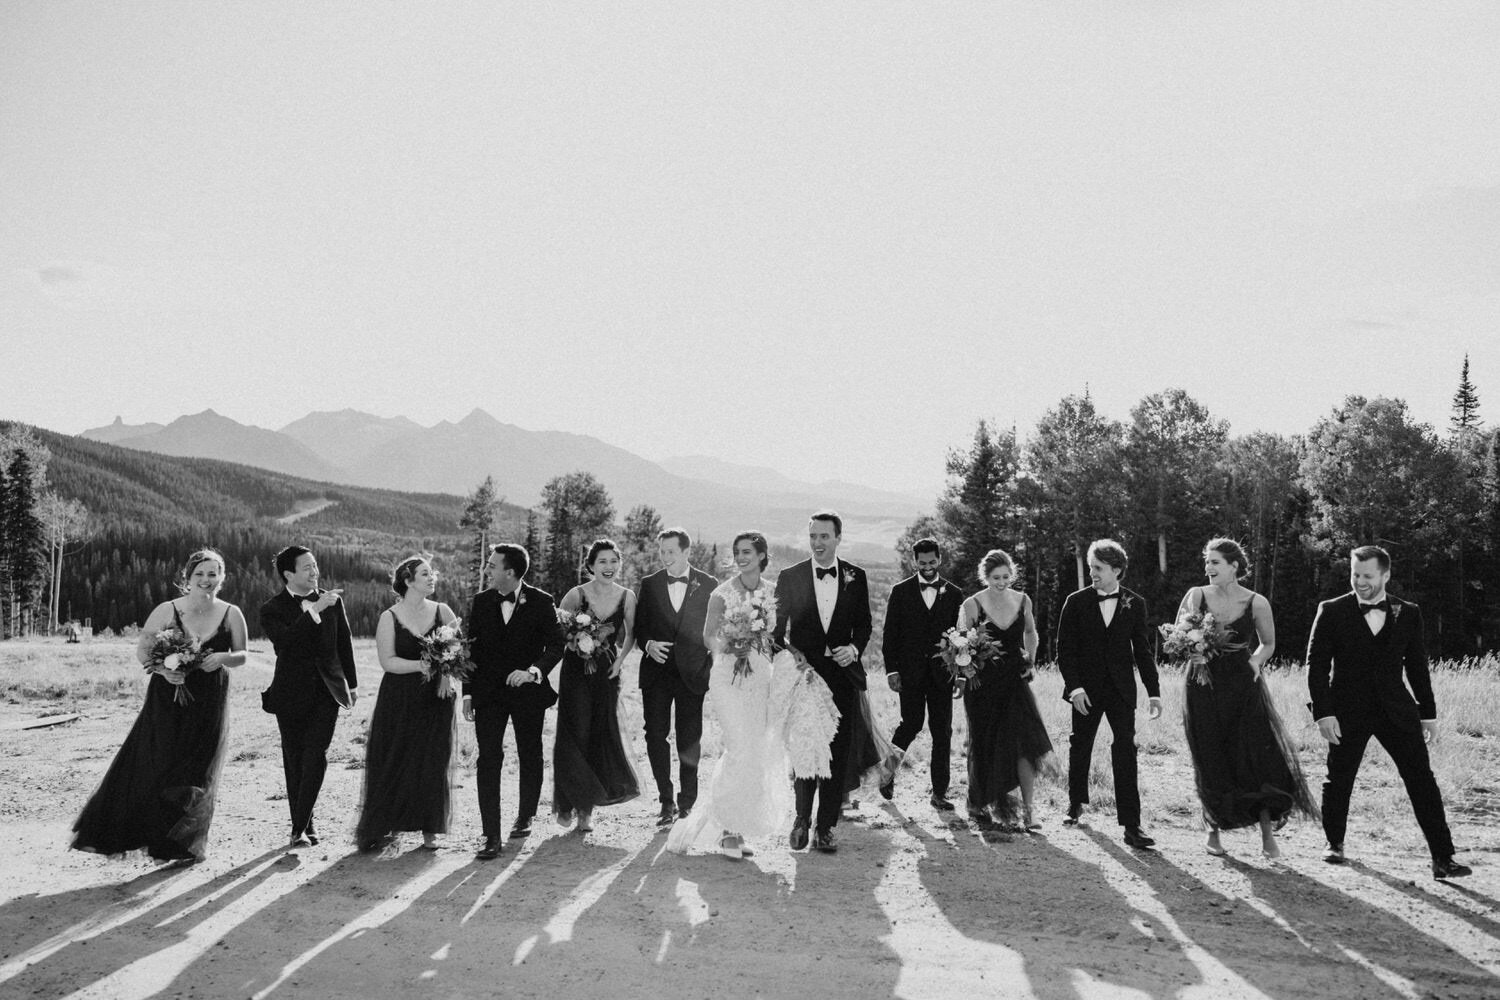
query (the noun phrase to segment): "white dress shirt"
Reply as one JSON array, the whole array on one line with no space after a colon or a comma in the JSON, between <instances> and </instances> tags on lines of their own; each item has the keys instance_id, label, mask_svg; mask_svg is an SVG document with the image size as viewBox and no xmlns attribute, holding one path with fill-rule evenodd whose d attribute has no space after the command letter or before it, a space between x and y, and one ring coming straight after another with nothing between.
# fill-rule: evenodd
<instances>
[{"instance_id":1,"label":"white dress shirt","mask_svg":"<svg viewBox=\"0 0 1500 1000\"><path fill-rule=\"evenodd\" d=\"M817 574L818 565L814 561L814 588L820 619L825 632L830 628L832 615L837 601L839 586L839 565L836 559L832 566L835 571L833 574L819 578Z\"/></svg>"},{"instance_id":2,"label":"white dress shirt","mask_svg":"<svg viewBox=\"0 0 1500 1000\"><path fill-rule=\"evenodd\" d=\"M668 590L669 599L674 612L680 612L687 592L688 576L677 579L672 579L669 574Z\"/></svg>"},{"instance_id":3,"label":"white dress shirt","mask_svg":"<svg viewBox=\"0 0 1500 1000\"><path fill-rule=\"evenodd\" d=\"M1098 607L1106 628L1109 627L1118 608L1121 598L1114 599L1116 600L1100 601ZM1097 597L1101 597L1121 593L1118 584L1115 589L1109 592L1095 591Z\"/></svg>"}]
</instances>

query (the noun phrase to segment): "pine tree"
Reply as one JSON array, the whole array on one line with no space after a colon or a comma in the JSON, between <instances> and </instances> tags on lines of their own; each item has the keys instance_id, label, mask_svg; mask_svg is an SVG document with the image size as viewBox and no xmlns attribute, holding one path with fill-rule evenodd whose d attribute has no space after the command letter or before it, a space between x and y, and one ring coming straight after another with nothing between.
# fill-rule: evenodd
<instances>
[{"instance_id":1,"label":"pine tree","mask_svg":"<svg viewBox=\"0 0 1500 1000\"><path fill-rule=\"evenodd\" d=\"M1462 365L1459 385L1453 397L1452 406L1451 428L1454 436L1462 436L1480 426L1478 393L1470 378L1469 356L1465 354Z\"/></svg>"},{"instance_id":2,"label":"pine tree","mask_svg":"<svg viewBox=\"0 0 1500 1000\"><path fill-rule=\"evenodd\" d=\"M30 450L24 447L16 449L5 467L0 487L4 497L0 502L0 603L3 607L4 621L0 628L0 636L9 637L18 634L23 616L37 605L44 578L45 535L39 514L40 486Z\"/></svg>"},{"instance_id":3,"label":"pine tree","mask_svg":"<svg viewBox=\"0 0 1500 1000\"><path fill-rule=\"evenodd\" d=\"M470 566L475 593L485 589L485 575L489 541L501 500L497 495L492 475L487 477L468 497L457 525L472 534L471 551L473 555Z\"/></svg>"},{"instance_id":4,"label":"pine tree","mask_svg":"<svg viewBox=\"0 0 1500 1000\"><path fill-rule=\"evenodd\" d=\"M530 565L536 567L541 565L543 539L541 538L535 508L527 510L526 529L523 546L528 555Z\"/></svg>"},{"instance_id":5,"label":"pine tree","mask_svg":"<svg viewBox=\"0 0 1500 1000\"><path fill-rule=\"evenodd\" d=\"M555 477L543 485L541 505L547 519L547 541L540 577L543 588L559 597L580 580L584 550L590 542L610 532L615 511L604 485L590 473L579 471Z\"/></svg>"}]
</instances>

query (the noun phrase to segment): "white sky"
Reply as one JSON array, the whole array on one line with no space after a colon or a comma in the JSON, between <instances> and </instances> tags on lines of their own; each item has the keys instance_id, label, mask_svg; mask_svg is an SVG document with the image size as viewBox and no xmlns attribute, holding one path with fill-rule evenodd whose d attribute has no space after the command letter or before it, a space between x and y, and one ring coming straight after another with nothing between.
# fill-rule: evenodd
<instances>
[{"instance_id":1,"label":"white sky","mask_svg":"<svg viewBox=\"0 0 1500 1000\"><path fill-rule=\"evenodd\" d=\"M0 415L72 433L113 419L166 421L210 406L241 421L275 428L311 410L350 407L432 423L482 407L508 423L589 433L653 458L694 452L774 466L791 475L934 490L946 449L966 442L981 415L1026 428L1060 397L1089 385L1103 411L1121 419L1143 394L1181 385L1239 431L1303 431L1348 393L1402 396L1421 420L1443 423L1465 351L1488 417L1500 416L1500 5L1474 4L930 3L99 3L0 4Z\"/></svg>"}]
</instances>

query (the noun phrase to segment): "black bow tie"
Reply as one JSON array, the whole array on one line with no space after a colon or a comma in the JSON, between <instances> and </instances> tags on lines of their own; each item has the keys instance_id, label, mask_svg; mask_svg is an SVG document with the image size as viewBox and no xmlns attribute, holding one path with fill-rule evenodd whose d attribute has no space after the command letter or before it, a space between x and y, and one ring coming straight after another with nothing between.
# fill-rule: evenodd
<instances>
[{"instance_id":1,"label":"black bow tie","mask_svg":"<svg viewBox=\"0 0 1500 1000\"><path fill-rule=\"evenodd\" d=\"M1102 603L1106 601L1119 599L1121 595L1119 591L1108 594L1096 594L1099 603Z\"/></svg>"},{"instance_id":2,"label":"black bow tie","mask_svg":"<svg viewBox=\"0 0 1500 1000\"><path fill-rule=\"evenodd\" d=\"M670 586L676 584L687 584L689 580L689 576L669 576L667 578L667 585Z\"/></svg>"},{"instance_id":3,"label":"black bow tie","mask_svg":"<svg viewBox=\"0 0 1500 1000\"><path fill-rule=\"evenodd\" d=\"M926 590L930 589L935 590L939 587L939 581L928 582L919 580L919 586L921 590Z\"/></svg>"},{"instance_id":4,"label":"black bow tie","mask_svg":"<svg viewBox=\"0 0 1500 1000\"><path fill-rule=\"evenodd\" d=\"M502 605L506 603L515 602L517 599L517 591L512 591L512 592L499 595L499 600Z\"/></svg>"},{"instance_id":5,"label":"black bow tie","mask_svg":"<svg viewBox=\"0 0 1500 1000\"><path fill-rule=\"evenodd\" d=\"M1359 607L1362 614L1366 614L1375 611L1389 612L1390 608L1389 601L1380 601L1382 602L1368 604L1364 603L1360 603Z\"/></svg>"},{"instance_id":6,"label":"black bow tie","mask_svg":"<svg viewBox=\"0 0 1500 1000\"><path fill-rule=\"evenodd\" d=\"M834 576L837 572L837 566L825 568L821 567L815 567L816 571L816 578L820 580L829 576Z\"/></svg>"}]
</instances>

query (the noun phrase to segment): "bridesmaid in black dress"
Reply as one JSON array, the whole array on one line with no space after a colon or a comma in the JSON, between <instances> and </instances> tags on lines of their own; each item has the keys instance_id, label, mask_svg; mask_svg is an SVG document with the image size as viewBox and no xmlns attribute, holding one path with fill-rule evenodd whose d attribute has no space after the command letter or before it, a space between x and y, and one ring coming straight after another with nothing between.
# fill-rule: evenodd
<instances>
[{"instance_id":1,"label":"bridesmaid in black dress","mask_svg":"<svg viewBox=\"0 0 1500 1000\"><path fill-rule=\"evenodd\" d=\"M439 578L425 558L416 555L400 562L392 573L392 588L402 599L380 615L376 633L377 654L384 673L368 729L361 809L356 831L356 843L365 851L378 849L396 832L421 830L424 849L437 850L436 836L449 830L452 785L451 763L456 721L454 690L446 677L427 678L419 638L455 620L455 613L445 604L430 600Z\"/></svg>"},{"instance_id":2,"label":"bridesmaid in black dress","mask_svg":"<svg viewBox=\"0 0 1500 1000\"><path fill-rule=\"evenodd\" d=\"M563 653L554 757L553 811L559 823L566 824L575 819L578 832L590 832L594 807L626 802L638 796L638 780L626 748L619 720L620 675L625 654L631 647L636 595L615 582L623 563L617 543L607 538L592 543L585 561L592 575L590 582L573 588L563 597L559 608L575 613L583 612L614 625L608 648L595 656L591 674L586 661L571 650Z\"/></svg>"},{"instance_id":3,"label":"bridesmaid in black dress","mask_svg":"<svg viewBox=\"0 0 1500 1000\"><path fill-rule=\"evenodd\" d=\"M1228 538L1211 539L1203 551L1209 586L1192 588L1183 598L1178 614L1207 610L1232 630L1242 648L1209 660L1203 675L1208 683L1199 683L1191 671L1185 680L1184 724L1208 836L1205 850L1215 856L1225 855L1218 831L1260 825L1264 856L1275 859L1281 855L1274 835L1295 809L1313 817L1317 815L1296 755L1273 704L1261 671L1275 649L1275 629L1269 601L1240 584L1250 567L1241 545Z\"/></svg>"},{"instance_id":4,"label":"bridesmaid in black dress","mask_svg":"<svg viewBox=\"0 0 1500 1000\"><path fill-rule=\"evenodd\" d=\"M225 562L216 550L194 551L183 568L180 598L157 606L148 617L136 649L141 664L149 666L156 633L174 627L200 642L207 656L189 671L154 668L141 711L101 783L75 821L72 849L114 855L141 848L158 860L195 862L203 860L227 743L229 678L225 668L239 667L245 660L246 626L240 609L216 597L225 579ZM178 702L179 689L187 696Z\"/></svg>"},{"instance_id":5,"label":"bridesmaid in black dress","mask_svg":"<svg viewBox=\"0 0 1500 1000\"><path fill-rule=\"evenodd\" d=\"M960 685L969 727L968 766L968 813L975 822L1014 826L1018 818L1010 792L1019 787L1022 801L1018 825L1027 832L1041 830L1032 813L1034 781L1038 773L1056 771L1053 747L1029 686L1038 638L1029 596L1011 589L1017 572L1009 554L998 549L989 551L979 565L979 579L987 588L968 598L960 609L960 628L979 623L998 644L1002 655L983 664L973 683Z\"/></svg>"}]
</instances>

